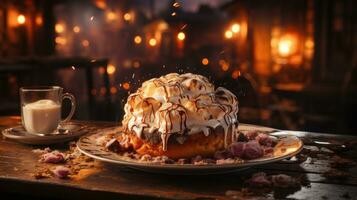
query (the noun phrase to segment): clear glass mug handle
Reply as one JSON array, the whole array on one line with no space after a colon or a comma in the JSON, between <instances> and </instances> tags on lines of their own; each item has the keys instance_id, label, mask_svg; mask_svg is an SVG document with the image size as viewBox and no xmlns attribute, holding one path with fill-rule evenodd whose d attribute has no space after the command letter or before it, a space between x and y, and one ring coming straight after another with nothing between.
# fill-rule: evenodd
<instances>
[{"instance_id":1,"label":"clear glass mug handle","mask_svg":"<svg viewBox=\"0 0 357 200\"><path fill-rule=\"evenodd\" d=\"M68 93L64 93L62 97L62 102L65 99L69 99L71 102L71 108L70 112L66 118L62 121L62 123L67 122L70 120L71 120L72 117L75 111L76 107L76 100L74 96L72 94Z\"/></svg>"}]
</instances>

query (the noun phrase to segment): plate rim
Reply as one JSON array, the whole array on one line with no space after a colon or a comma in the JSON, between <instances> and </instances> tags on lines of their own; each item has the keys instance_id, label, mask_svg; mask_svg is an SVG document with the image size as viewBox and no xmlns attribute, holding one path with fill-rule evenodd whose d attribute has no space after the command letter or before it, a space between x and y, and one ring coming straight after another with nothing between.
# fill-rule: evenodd
<instances>
[{"instance_id":1,"label":"plate rim","mask_svg":"<svg viewBox=\"0 0 357 200\"><path fill-rule=\"evenodd\" d=\"M116 126L114 127L99 129L89 134L84 135L78 140L76 144L79 151L84 154L95 159L105 162L124 166L134 168L159 169L165 169L188 170L223 169L243 168L261 165L276 162L293 156L297 154L302 150L304 145L302 141L299 137L289 134L289 132L284 130L279 130L271 128L277 132L286 132L288 136L295 137L298 141L300 145L296 151L287 154L279 157L273 158L263 158L250 160L246 160L241 163L214 164L195 165L191 164L171 164L157 163L137 162L121 159L120 158L116 159L112 159L92 154L84 149L82 149L82 141L86 138L98 134L105 134L98 131L106 131L118 129L122 126ZM106 153L117 155L115 152L106 151ZM259 125L252 125L253 128L259 127Z\"/></svg>"}]
</instances>

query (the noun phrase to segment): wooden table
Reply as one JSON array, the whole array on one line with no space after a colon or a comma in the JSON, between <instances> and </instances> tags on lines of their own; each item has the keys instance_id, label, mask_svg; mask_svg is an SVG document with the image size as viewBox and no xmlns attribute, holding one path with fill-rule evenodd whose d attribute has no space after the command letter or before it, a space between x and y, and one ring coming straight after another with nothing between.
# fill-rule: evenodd
<instances>
[{"instance_id":1,"label":"wooden table","mask_svg":"<svg viewBox=\"0 0 357 200\"><path fill-rule=\"evenodd\" d=\"M357 137L351 136L301 132L291 132L303 139L306 145L303 153L314 158L303 162L283 161L258 167L241 172L222 175L182 176L150 174L99 162L99 169L94 173L90 173L83 178L74 180L64 180L56 178L36 179L31 175L40 164L38 160L38 156L31 151L37 147L20 144L6 139L0 139L0 191L2 196L10 194L22 199L29 196L34 197L65 199L181 199L230 199L235 197L239 199L251 199L256 197L260 199L357 199L357 169L355 165L349 166L345 164L338 170L348 173L344 178L326 178L325 173L331 170L333 163L331 158L337 154L329 152L321 146L324 142L328 141L337 145L327 145L343 158L347 158L355 162L357 161L357 150L354 146L357 142ZM301 178L302 182L301 187L284 189L280 188L250 188L245 181L254 173L263 171L269 174L285 174ZM19 123L19 117L0 117L0 129L13 126ZM116 125L112 123L96 122L82 122L101 127ZM250 194L245 196L244 188L248 188ZM67 145L58 145L51 148L63 148ZM320 151L311 151L317 147Z\"/></svg>"}]
</instances>

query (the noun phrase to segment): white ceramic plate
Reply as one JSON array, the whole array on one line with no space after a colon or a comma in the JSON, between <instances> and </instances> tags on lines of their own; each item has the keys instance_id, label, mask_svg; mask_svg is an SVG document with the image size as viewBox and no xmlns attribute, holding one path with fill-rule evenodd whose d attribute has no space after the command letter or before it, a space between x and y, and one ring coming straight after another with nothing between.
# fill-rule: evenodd
<instances>
[{"instance_id":1,"label":"white ceramic plate","mask_svg":"<svg viewBox=\"0 0 357 200\"><path fill-rule=\"evenodd\" d=\"M36 145L45 145L64 142L67 141L77 138L89 132L89 130L83 125L78 123L70 122L68 123L62 124L58 130L55 133L46 135L36 135L28 133L23 127L22 125L14 127L8 128L2 131L3 136L12 140L22 143Z\"/></svg>"},{"instance_id":2,"label":"white ceramic plate","mask_svg":"<svg viewBox=\"0 0 357 200\"><path fill-rule=\"evenodd\" d=\"M300 152L303 146L302 142L298 137L290 135L288 132L282 131L277 131L269 134L274 135L279 135L279 143L275 146L273 156L260 158L251 160L247 160L242 163L218 164L201 165L185 164L168 164L145 162L133 159L128 159L128 157L109 151L102 145L103 143L102 138L109 134L120 132L120 127L115 127L106 129L99 130L91 134L81 137L77 143L77 146L81 152L88 156L105 162L112 163L147 172L167 174L212 174L225 173L233 171L237 171L245 169L249 167L275 162L286 158L291 157ZM267 127L262 127L244 124L245 125L240 127L244 130L267 130ZM268 129L268 130L273 131L274 129Z\"/></svg>"}]
</instances>

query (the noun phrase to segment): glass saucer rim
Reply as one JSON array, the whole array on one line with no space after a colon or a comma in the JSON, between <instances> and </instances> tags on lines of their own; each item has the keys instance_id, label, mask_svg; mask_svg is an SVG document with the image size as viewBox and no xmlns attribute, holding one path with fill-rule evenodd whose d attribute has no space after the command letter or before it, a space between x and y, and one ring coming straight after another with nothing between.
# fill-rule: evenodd
<instances>
[{"instance_id":1,"label":"glass saucer rim","mask_svg":"<svg viewBox=\"0 0 357 200\"><path fill-rule=\"evenodd\" d=\"M2 129L2 134L6 137L12 139L21 139L40 138L50 138L59 137L70 136L74 136L78 135L78 133L82 133L84 131L89 131L85 129L88 128L88 125L76 122L67 122L63 124L68 126L71 125L75 125L76 127L77 128L69 129L65 129L69 131L69 133L63 134L41 134L43 135L38 134L34 134L27 132L23 126L24 125L19 125L7 128L3 130ZM15 134L14 133L17 128L18 130L16 131L20 131L24 134L23 135L19 135ZM72 134L75 133L76 133L77 131L77 134Z\"/></svg>"}]
</instances>

